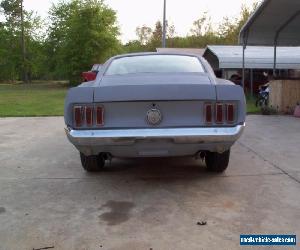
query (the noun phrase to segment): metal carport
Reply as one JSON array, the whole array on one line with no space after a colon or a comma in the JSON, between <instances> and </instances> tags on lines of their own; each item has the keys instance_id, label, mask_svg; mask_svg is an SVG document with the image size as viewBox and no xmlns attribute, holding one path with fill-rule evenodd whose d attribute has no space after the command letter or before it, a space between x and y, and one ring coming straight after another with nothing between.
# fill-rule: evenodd
<instances>
[{"instance_id":1,"label":"metal carport","mask_svg":"<svg viewBox=\"0 0 300 250\"><path fill-rule=\"evenodd\" d=\"M214 70L219 70L219 69L223 71L223 78L227 70L235 69L233 70L249 69L250 71L251 94L253 94L253 70L257 69L268 70L272 70L274 62L273 51L273 47L261 46L248 46L245 52L244 59L243 63L243 46L227 46L209 45L206 49L203 56L210 64ZM277 68L281 70L296 69L300 69L300 47L278 47ZM244 85L244 79L243 82Z\"/></svg>"},{"instance_id":2,"label":"metal carport","mask_svg":"<svg viewBox=\"0 0 300 250\"><path fill-rule=\"evenodd\" d=\"M264 0L258 8L249 19L242 29L240 33L240 44L243 45L288 46L300 46L300 34L299 30L300 18L300 0Z\"/></svg>"},{"instance_id":3,"label":"metal carport","mask_svg":"<svg viewBox=\"0 0 300 250\"><path fill-rule=\"evenodd\" d=\"M214 69L242 69L243 65L242 58L243 60L242 46L228 46L208 45L204 53L203 57L207 59ZM245 68L250 69L273 69L273 48L264 46L248 46L245 52ZM300 69L300 47L278 47L278 51L277 64L278 69Z\"/></svg>"},{"instance_id":4,"label":"metal carport","mask_svg":"<svg viewBox=\"0 0 300 250\"><path fill-rule=\"evenodd\" d=\"M300 0L264 0L242 28L240 34L240 43L243 47L243 66L245 66L245 50L248 45L265 45L273 47L273 74L276 78L277 58L277 46L300 46L300 33L299 29L300 19ZM281 98L282 101L281 106L286 106L287 104L283 104L283 100L289 100L288 106L296 104L294 103L300 95L300 89L298 84L296 89L294 82L293 84L293 91L288 91L294 95L292 99L290 95L288 98ZM245 80L245 67L243 67L243 84ZM283 82L282 82L280 91L283 92ZM295 96L294 93L298 93ZM277 105L278 108L281 105ZM286 96L282 94L281 96Z\"/></svg>"},{"instance_id":5,"label":"metal carport","mask_svg":"<svg viewBox=\"0 0 300 250\"><path fill-rule=\"evenodd\" d=\"M272 46L274 47L273 54L273 74L276 75L277 59L277 46L300 46L300 34L299 30L300 18L300 0L264 0L258 8L243 27L240 33L240 43L243 47L243 55L245 55L245 48L249 45L261 45Z\"/></svg>"}]
</instances>

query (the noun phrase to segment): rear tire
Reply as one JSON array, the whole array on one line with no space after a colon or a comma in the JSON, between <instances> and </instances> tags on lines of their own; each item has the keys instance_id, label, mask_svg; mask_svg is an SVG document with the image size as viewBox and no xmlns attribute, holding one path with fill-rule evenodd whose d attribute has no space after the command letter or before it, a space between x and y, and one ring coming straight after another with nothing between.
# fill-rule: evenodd
<instances>
[{"instance_id":1,"label":"rear tire","mask_svg":"<svg viewBox=\"0 0 300 250\"><path fill-rule=\"evenodd\" d=\"M105 160L100 156L98 155L86 156L82 153L80 152L81 163L83 168L88 172L98 172L102 170L103 170L105 164Z\"/></svg>"},{"instance_id":2,"label":"rear tire","mask_svg":"<svg viewBox=\"0 0 300 250\"><path fill-rule=\"evenodd\" d=\"M228 150L223 153L209 152L206 154L205 159L206 165L208 170L212 172L220 173L224 172L227 168L229 163L230 154L230 150Z\"/></svg>"}]
</instances>

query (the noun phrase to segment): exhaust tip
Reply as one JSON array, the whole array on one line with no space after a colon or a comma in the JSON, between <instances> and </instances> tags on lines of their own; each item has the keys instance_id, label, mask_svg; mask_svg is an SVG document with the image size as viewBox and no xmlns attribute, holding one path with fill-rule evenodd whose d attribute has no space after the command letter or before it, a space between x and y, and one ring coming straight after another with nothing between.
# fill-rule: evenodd
<instances>
[{"instance_id":1,"label":"exhaust tip","mask_svg":"<svg viewBox=\"0 0 300 250\"><path fill-rule=\"evenodd\" d=\"M196 159L202 159L203 160L205 158L206 154L206 152L204 151L200 151L196 153Z\"/></svg>"},{"instance_id":2,"label":"exhaust tip","mask_svg":"<svg viewBox=\"0 0 300 250\"><path fill-rule=\"evenodd\" d=\"M111 160L112 159L112 155L110 153L104 152L105 153L100 153L99 156L101 157L106 161L107 160Z\"/></svg>"}]
</instances>

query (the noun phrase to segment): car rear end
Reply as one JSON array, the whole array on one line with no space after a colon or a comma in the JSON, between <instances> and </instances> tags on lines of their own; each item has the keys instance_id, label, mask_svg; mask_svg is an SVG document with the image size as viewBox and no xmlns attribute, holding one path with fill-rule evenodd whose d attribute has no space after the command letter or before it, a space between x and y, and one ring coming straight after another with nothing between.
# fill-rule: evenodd
<instances>
[{"instance_id":1,"label":"car rear end","mask_svg":"<svg viewBox=\"0 0 300 250\"><path fill-rule=\"evenodd\" d=\"M94 84L93 86L76 88L70 90L66 99L65 116L67 127L66 132L70 141L75 145L78 150L86 156L103 154L107 157L159 157L182 156L200 156L208 152L215 152L222 153L229 149L242 133L245 119L245 102L241 88L227 82L217 82L203 65L203 71L199 72L166 73L160 72L153 74L145 73L125 74L108 74L103 76L99 85Z\"/></svg>"}]
</instances>

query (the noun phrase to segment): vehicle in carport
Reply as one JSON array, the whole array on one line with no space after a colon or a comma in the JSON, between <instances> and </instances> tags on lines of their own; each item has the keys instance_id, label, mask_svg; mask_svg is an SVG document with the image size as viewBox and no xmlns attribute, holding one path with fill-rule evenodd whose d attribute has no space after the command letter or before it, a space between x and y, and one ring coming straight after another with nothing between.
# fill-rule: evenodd
<instances>
[{"instance_id":1,"label":"vehicle in carport","mask_svg":"<svg viewBox=\"0 0 300 250\"><path fill-rule=\"evenodd\" d=\"M94 64L91 70L86 72L82 72L81 77L82 77L82 81L85 82L92 81L96 79L97 75L100 70L102 65L100 64Z\"/></svg>"},{"instance_id":2,"label":"vehicle in carport","mask_svg":"<svg viewBox=\"0 0 300 250\"><path fill-rule=\"evenodd\" d=\"M65 102L65 115L66 133L69 140L79 151L83 168L88 171L100 171L104 166L106 160L110 160L115 157L173 157L180 156L203 158L209 171L222 172L228 167L231 147L242 133L245 125L245 96L242 88L226 80L216 78L212 69L205 59L194 55L184 54L158 53L139 53L117 56L109 59L102 67L95 81L82 84L69 90Z\"/></svg>"}]
</instances>

